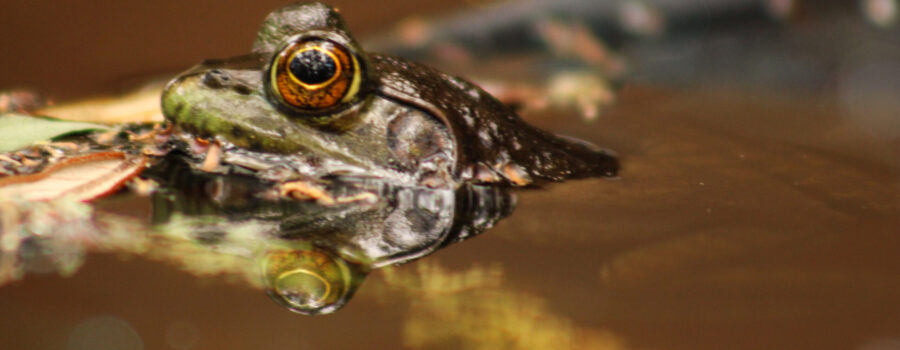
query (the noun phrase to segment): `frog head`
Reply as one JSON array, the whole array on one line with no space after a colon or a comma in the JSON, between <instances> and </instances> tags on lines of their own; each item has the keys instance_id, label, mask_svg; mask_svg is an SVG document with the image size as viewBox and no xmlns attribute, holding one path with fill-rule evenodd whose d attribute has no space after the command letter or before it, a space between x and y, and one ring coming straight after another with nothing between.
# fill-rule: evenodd
<instances>
[{"instance_id":1,"label":"frog head","mask_svg":"<svg viewBox=\"0 0 900 350\"><path fill-rule=\"evenodd\" d=\"M254 170L286 164L300 176L374 176L405 184L449 188L469 181L521 186L541 181L560 181L572 177L614 176L619 164L611 154L585 143L558 137L528 125L509 108L473 84L423 65L392 56L366 53L350 34L337 10L320 3L302 3L287 6L270 14L258 34L250 54L225 60L208 60L182 74L169 83L162 96L162 112L176 130L192 137L215 140L223 145L225 151L256 159Z\"/></svg>"}]
</instances>

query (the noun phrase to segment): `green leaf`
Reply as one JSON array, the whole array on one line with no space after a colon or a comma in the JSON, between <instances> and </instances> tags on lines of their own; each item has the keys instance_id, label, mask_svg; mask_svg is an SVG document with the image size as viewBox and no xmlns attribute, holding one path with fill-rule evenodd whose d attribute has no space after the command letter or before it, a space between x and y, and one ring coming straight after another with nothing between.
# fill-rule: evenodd
<instances>
[{"instance_id":1,"label":"green leaf","mask_svg":"<svg viewBox=\"0 0 900 350\"><path fill-rule=\"evenodd\" d=\"M10 113L8 114L0 114L0 152L7 152L16 150L27 146L35 142L49 140L70 134L109 129L109 127L103 125L90 123L69 121L40 117L35 117L18 114Z\"/></svg>"}]
</instances>

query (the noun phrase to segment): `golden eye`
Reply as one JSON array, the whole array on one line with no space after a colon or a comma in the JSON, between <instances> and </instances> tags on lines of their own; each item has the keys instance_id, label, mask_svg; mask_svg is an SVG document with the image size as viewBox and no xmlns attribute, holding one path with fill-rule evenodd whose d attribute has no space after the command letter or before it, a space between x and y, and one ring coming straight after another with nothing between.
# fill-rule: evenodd
<instances>
[{"instance_id":1,"label":"golden eye","mask_svg":"<svg viewBox=\"0 0 900 350\"><path fill-rule=\"evenodd\" d=\"M277 249L267 252L262 261L265 285L267 292L273 300L287 307L293 311L304 314L315 314L330 313L344 304L353 293L359 282L354 275L351 265L341 258L317 248L310 250L299 250Z\"/></svg>"},{"instance_id":2,"label":"golden eye","mask_svg":"<svg viewBox=\"0 0 900 350\"><path fill-rule=\"evenodd\" d=\"M269 89L284 105L302 112L314 112L328 109L352 100L358 91L361 83L362 77L359 61L347 48L333 41L313 38L314 39L301 39L289 44L276 55L270 68Z\"/></svg>"}]
</instances>

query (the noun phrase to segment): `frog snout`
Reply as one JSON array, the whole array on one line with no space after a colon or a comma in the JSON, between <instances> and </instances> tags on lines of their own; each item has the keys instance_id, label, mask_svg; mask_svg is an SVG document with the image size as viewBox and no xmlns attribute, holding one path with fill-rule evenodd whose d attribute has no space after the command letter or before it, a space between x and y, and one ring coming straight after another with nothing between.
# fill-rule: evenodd
<instances>
[{"instance_id":1,"label":"frog snout","mask_svg":"<svg viewBox=\"0 0 900 350\"><path fill-rule=\"evenodd\" d=\"M213 89L222 88L228 86L233 80L231 76L228 72L218 69L214 69L206 72L203 76L201 80L204 85L210 88L215 88Z\"/></svg>"},{"instance_id":2,"label":"frog snout","mask_svg":"<svg viewBox=\"0 0 900 350\"><path fill-rule=\"evenodd\" d=\"M252 90L247 84L235 79L230 72L220 69L212 69L203 74L201 81L203 85L213 89L229 88L240 94L245 95L249 94Z\"/></svg>"}]
</instances>

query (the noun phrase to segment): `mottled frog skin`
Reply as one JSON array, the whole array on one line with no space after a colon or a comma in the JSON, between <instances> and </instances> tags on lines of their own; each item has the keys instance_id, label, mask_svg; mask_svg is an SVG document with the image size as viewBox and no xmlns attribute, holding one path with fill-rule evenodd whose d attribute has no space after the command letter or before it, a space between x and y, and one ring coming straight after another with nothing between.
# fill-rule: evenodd
<instances>
[{"instance_id":1,"label":"mottled frog skin","mask_svg":"<svg viewBox=\"0 0 900 350\"><path fill-rule=\"evenodd\" d=\"M373 177L404 185L453 188L465 183L485 183L509 186L522 186L576 178L616 176L619 162L612 154L584 142L557 136L524 123L513 110L473 84L435 69L397 57L366 52L354 41L337 10L320 3L298 3L282 8L268 15L249 55L229 59L206 61L172 80L161 97L165 117L183 137L213 140L223 146L223 162L254 171L276 180L313 179L338 176ZM281 169L278 176L272 175L272 168Z\"/></svg>"}]
</instances>

